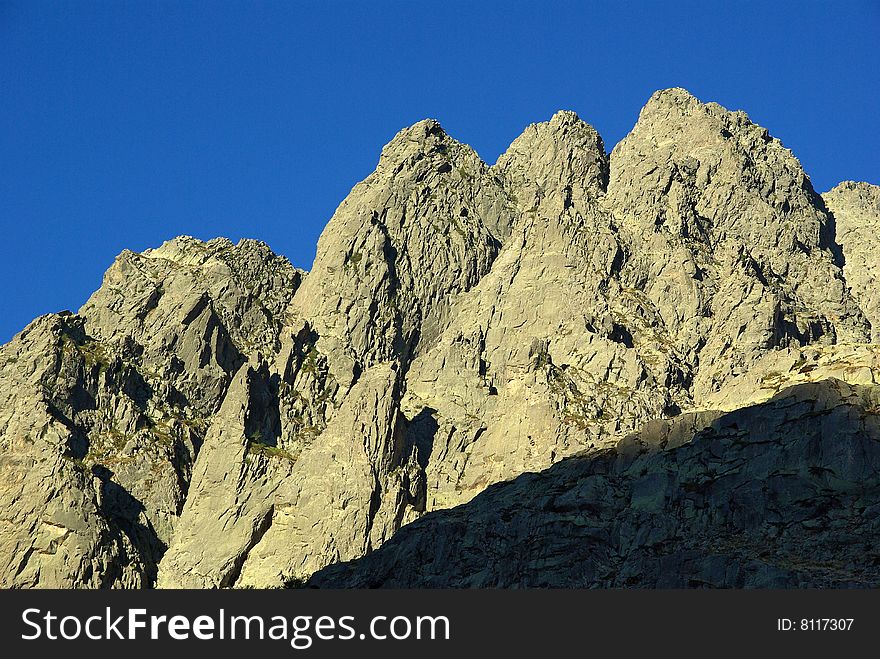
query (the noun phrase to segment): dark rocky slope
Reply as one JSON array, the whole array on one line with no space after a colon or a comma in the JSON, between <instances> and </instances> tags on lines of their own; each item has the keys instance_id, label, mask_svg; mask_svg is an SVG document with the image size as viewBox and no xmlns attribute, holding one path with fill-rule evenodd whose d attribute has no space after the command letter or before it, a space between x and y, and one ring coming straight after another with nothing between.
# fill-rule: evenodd
<instances>
[{"instance_id":1,"label":"dark rocky slope","mask_svg":"<svg viewBox=\"0 0 880 659\"><path fill-rule=\"evenodd\" d=\"M706 587L880 587L880 550L876 542L880 528L880 389L829 380L787 388L767 402L727 413L705 412L684 414L671 421L652 423L606 451L569 458L540 473L522 475L511 482L492 486L465 505L429 514L405 528L378 550L360 560L331 566L315 574L307 584L314 587L420 588L429 587L636 587L659 588Z\"/></svg>"}]
</instances>

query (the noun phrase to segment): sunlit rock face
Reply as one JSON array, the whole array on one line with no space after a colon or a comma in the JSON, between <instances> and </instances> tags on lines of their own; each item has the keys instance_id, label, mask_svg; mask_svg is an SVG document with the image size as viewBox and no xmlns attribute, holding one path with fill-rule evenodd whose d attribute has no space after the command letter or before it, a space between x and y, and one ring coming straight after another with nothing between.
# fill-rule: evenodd
<instances>
[{"instance_id":1,"label":"sunlit rock face","mask_svg":"<svg viewBox=\"0 0 880 659\"><path fill-rule=\"evenodd\" d=\"M833 538L876 538L875 485L880 314L877 261L880 187L847 181L820 197L791 151L745 116L671 88L652 95L631 133L608 154L598 132L571 111L529 126L491 167L429 119L403 130L383 149L376 169L345 198L321 235L313 268L306 274L258 241L175 239L141 254L123 251L83 309L40 317L0 350L0 587L275 587L295 585L531 586L874 585L875 573L851 566L852 551ZM825 567L798 563L811 551Z\"/></svg>"}]
</instances>

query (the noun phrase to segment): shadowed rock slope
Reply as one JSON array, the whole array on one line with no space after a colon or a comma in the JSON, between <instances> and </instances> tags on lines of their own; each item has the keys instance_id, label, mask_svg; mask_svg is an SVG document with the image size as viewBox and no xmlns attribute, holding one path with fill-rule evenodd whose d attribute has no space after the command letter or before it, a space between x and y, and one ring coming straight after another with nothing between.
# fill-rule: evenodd
<instances>
[{"instance_id":1,"label":"shadowed rock slope","mask_svg":"<svg viewBox=\"0 0 880 659\"><path fill-rule=\"evenodd\" d=\"M491 167L429 119L401 131L383 148L376 170L355 186L327 224L308 275L257 241L176 239L141 254L122 252L82 310L39 317L0 351L0 587L274 587L301 582L329 565L369 556L422 515L467 503L493 484L549 469L547 479L574 464L604 464L620 439L664 423L684 424L753 405L784 416L784 409L769 402L793 385L820 396L828 379L868 396L878 381L876 268L878 187L846 182L820 198L794 155L747 117L672 88L652 95L631 133L608 154L598 132L570 111L528 127ZM621 475L609 491L625 519L628 476ZM639 537L613 551L635 551L647 539ZM707 445L695 440L688 450L701 454ZM460 567L448 565L449 584Z\"/></svg>"},{"instance_id":2,"label":"shadowed rock slope","mask_svg":"<svg viewBox=\"0 0 880 659\"><path fill-rule=\"evenodd\" d=\"M331 566L311 577L309 587L636 587L659 588L706 587L877 587L880 583L880 552L876 544L880 523L880 389L829 380L787 388L767 402L728 413L710 412L686 413L670 421L652 423L620 441L614 449L569 458L543 472L523 475L510 482L493 486L466 505L429 514L405 528L381 548L359 561Z\"/></svg>"}]
</instances>

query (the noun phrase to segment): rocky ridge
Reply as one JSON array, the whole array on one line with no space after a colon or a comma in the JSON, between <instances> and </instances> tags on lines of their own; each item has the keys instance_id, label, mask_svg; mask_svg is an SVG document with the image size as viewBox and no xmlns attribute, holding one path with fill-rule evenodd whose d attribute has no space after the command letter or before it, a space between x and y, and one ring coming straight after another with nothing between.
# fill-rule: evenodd
<instances>
[{"instance_id":1,"label":"rocky ridge","mask_svg":"<svg viewBox=\"0 0 880 659\"><path fill-rule=\"evenodd\" d=\"M352 189L321 235L314 265L307 275L257 241L176 239L142 254L122 252L81 311L40 317L0 350L0 558L2 587L274 587L311 581L317 585L659 585L656 561L671 556L677 585L846 584L875 579L872 573L790 570L781 555L763 563L753 555L760 543L804 543L831 556L838 551L817 534L767 535L768 514L783 521L806 499L822 509L811 517L870 534L875 527L857 522L872 500L876 408L878 304L872 248L880 218L880 187L846 182L820 198L793 154L747 117L673 88L653 94L630 134L608 154L598 133L570 111L529 127L491 167L429 119L400 132L383 150L376 171ZM717 502L743 492L761 515L738 527L751 541L710 566L708 539L742 520ZM597 516L551 539L561 522L554 510L541 512L542 488ZM790 497L779 489L757 491L769 465L799 475ZM632 499L648 477L659 481L649 522ZM835 435L834 426L813 427L816 416L863 420ZM503 510L491 543L473 528ZM522 552L526 532L545 539L546 548ZM692 503L684 473L709 493ZM662 543L624 530L647 527ZM408 565L407 551L425 557L425 565Z\"/></svg>"}]
</instances>

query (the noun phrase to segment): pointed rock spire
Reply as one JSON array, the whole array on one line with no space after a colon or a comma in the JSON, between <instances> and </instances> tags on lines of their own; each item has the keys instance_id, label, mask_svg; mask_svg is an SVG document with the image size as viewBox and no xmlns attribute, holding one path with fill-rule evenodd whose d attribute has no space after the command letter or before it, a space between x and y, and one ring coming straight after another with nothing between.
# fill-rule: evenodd
<instances>
[{"instance_id":1,"label":"pointed rock spire","mask_svg":"<svg viewBox=\"0 0 880 659\"><path fill-rule=\"evenodd\" d=\"M608 161L602 140L597 131L571 111L559 111L548 121L529 125L498 160L494 168L503 173L521 208L526 209L537 207L545 199L554 199L569 203L572 196L595 196L604 192L608 174Z\"/></svg>"},{"instance_id":2,"label":"pointed rock spire","mask_svg":"<svg viewBox=\"0 0 880 659\"><path fill-rule=\"evenodd\" d=\"M828 340L866 340L865 318L846 292L829 217L797 158L764 128L752 123L743 111L730 112L716 103L703 104L682 88L657 91L643 108L634 129L612 150L607 203L621 223L646 239L656 233L671 244L684 242L703 268L710 268L718 249L745 249L768 282L784 281L785 297L794 298L819 314L788 322L798 326L797 336L824 337Z\"/></svg>"}]
</instances>

